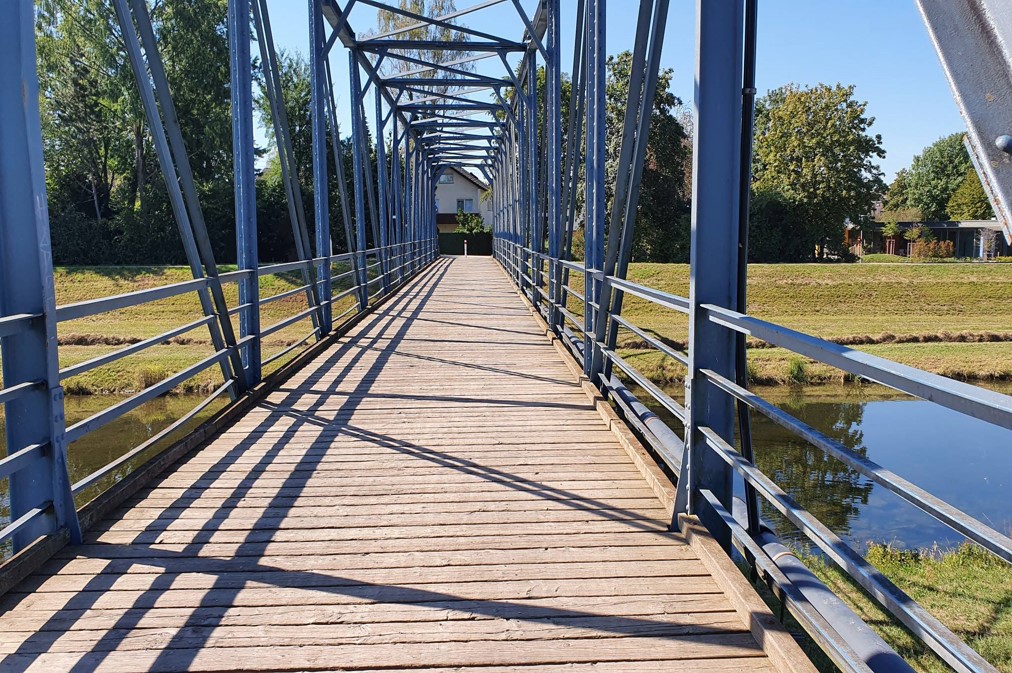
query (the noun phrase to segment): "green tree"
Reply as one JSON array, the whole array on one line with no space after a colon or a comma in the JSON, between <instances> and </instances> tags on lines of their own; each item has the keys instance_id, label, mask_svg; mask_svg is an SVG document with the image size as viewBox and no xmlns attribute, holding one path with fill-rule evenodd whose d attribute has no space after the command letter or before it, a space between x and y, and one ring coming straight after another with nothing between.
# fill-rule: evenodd
<instances>
[{"instance_id":1,"label":"green tree","mask_svg":"<svg viewBox=\"0 0 1012 673\"><path fill-rule=\"evenodd\" d=\"M122 62L118 30L108 20L108 8L103 0L47 0L37 5L37 41L44 151L51 210L57 218L63 213L74 211L100 222L115 215L114 191L133 176L130 128L138 116L131 93L132 75Z\"/></svg>"},{"instance_id":2,"label":"green tree","mask_svg":"<svg viewBox=\"0 0 1012 673\"><path fill-rule=\"evenodd\" d=\"M459 209L457 213L457 219L458 225L453 233L470 234L488 233L491 229L485 225L483 217L478 213L473 212L469 213Z\"/></svg>"},{"instance_id":3,"label":"green tree","mask_svg":"<svg viewBox=\"0 0 1012 673\"><path fill-rule=\"evenodd\" d=\"M862 224L885 189L881 171L875 160L885 156L880 135L869 133L875 119L867 115L867 103L854 100L854 86L820 84L807 89L791 84L769 92L757 102L754 174L754 191L778 194L783 204L789 205L795 214L796 222L805 221L803 229L797 233L804 237L804 246L809 252L796 261L842 253L844 230L847 222Z\"/></svg>"},{"instance_id":4,"label":"green tree","mask_svg":"<svg viewBox=\"0 0 1012 673\"><path fill-rule=\"evenodd\" d=\"M664 68L659 74L651 112L647 149L639 196L632 255L634 260L660 262L686 262L688 258L690 204L686 176L690 169L691 150L688 137L680 120L682 101L670 91L673 70ZM606 105L606 195L610 211L614 197L613 190L618 169L626 107L628 100L633 55L626 51L607 58Z\"/></svg>"},{"instance_id":5,"label":"green tree","mask_svg":"<svg viewBox=\"0 0 1012 673\"><path fill-rule=\"evenodd\" d=\"M283 50L278 53L279 78L281 82L281 92L288 123L288 130L296 162L298 177L303 186L312 185L312 132L310 70L307 60L299 53L292 54ZM265 89L261 86L255 94L255 105L261 126L267 130L271 145L276 150L277 140L274 136L274 130L270 105ZM268 158L268 166L266 173L281 172L276 153Z\"/></svg>"},{"instance_id":6,"label":"green tree","mask_svg":"<svg viewBox=\"0 0 1012 673\"><path fill-rule=\"evenodd\" d=\"M972 165L963 141L963 133L957 133L942 138L923 150L921 154L914 158L909 174L908 187L910 205L919 209L925 221L939 221L949 219L947 208L949 201L966 177L968 171L972 170Z\"/></svg>"},{"instance_id":7,"label":"green tree","mask_svg":"<svg viewBox=\"0 0 1012 673\"><path fill-rule=\"evenodd\" d=\"M446 26L422 23L413 18L387 10L380 10L377 16L378 34L394 33L389 39L420 41L465 42L469 40L469 34ZM388 57L398 55L433 64L444 64L465 58L471 54L467 51L423 48L391 49L388 56L381 66L381 70L389 77L408 70L418 70L420 66L416 63ZM398 9L429 17L442 17L457 11L454 0L399 0ZM447 77L445 73L436 69L428 69L415 73L416 77L429 79ZM447 85L427 86L433 93L449 93L460 88ZM459 70L473 70L473 63L459 63L452 66ZM417 97L416 92L408 91L406 96L410 99Z\"/></svg>"},{"instance_id":8,"label":"green tree","mask_svg":"<svg viewBox=\"0 0 1012 673\"><path fill-rule=\"evenodd\" d=\"M888 219L892 218L898 221L918 221L922 219L921 212L910 202L909 181L909 170L904 168L899 171L887 190L883 202L883 218Z\"/></svg>"},{"instance_id":9,"label":"green tree","mask_svg":"<svg viewBox=\"0 0 1012 673\"><path fill-rule=\"evenodd\" d=\"M994 213L990 202L975 169L971 167L957 189L949 200L946 207L949 217L955 220L986 220L994 218Z\"/></svg>"}]
</instances>

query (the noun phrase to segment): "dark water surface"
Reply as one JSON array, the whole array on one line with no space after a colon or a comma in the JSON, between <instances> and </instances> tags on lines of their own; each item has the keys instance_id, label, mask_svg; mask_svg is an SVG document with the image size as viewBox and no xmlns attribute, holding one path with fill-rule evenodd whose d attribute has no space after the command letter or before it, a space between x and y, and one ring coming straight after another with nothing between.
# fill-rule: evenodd
<instances>
[{"instance_id":1,"label":"dark water surface","mask_svg":"<svg viewBox=\"0 0 1012 673\"><path fill-rule=\"evenodd\" d=\"M804 422L1004 534L1012 532L1012 432L926 402L895 394L877 386L841 386L759 390L755 391ZM755 457L761 469L834 531L858 545L869 541L890 543L909 548L951 547L963 541L962 537L898 497L765 419L753 420ZM778 527L785 537L795 537L781 518ZM1009 395L1012 386L1000 386L996 389Z\"/></svg>"},{"instance_id":2,"label":"dark water surface","mask_svg":"<svg viewBox=\"0 0 1012 673\"><path fill-rule=\"evenodd\" d=\"M205 397L198 395L168 395L151 401L72 444L68 449L68 459L71 482L75 483L115 460L153 436L198 405ZM227 397L213 402L197 417L146 451L126 463L97 484L95 488L87 490L78 497L78 506L123 478L139 465L156 453L179 439L226 403ZM69 426L123 400L126 396L103 395L67 396L65 403L66 422ZM0 489L0 521L4 526L9 520L9 504L6 478ZM3 418L0 414L0 455L6 455L6 444Z\"/></svg>"}]
</instances>

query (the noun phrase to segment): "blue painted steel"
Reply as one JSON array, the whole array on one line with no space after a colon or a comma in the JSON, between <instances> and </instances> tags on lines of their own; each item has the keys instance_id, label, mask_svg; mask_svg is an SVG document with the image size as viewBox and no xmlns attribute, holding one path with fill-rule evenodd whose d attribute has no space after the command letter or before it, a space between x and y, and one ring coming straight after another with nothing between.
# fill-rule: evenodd
<instances>
[{"instance_id":1,"label":"blue painted steel","mask_svg":"<svg viewBox=\"0 0 1012 673\"><path fill-rule=\"evenodd\" d=\"M252 66L250 58L250 0L229 0L228 6L231 88L237 263L240 270L255 271L258 267L253 117ZM239 303L244 307L239 312L240 338L252 337L240 351L248 384L261 380L261 362L259 293L258 274L251 273L238 281Z\"/></svg>"},{"instance_id":2,"label":"blue painted steel","mask_svg":"<svg viewBox=\"0 0 1012 673\"><path fill-rule=\"evenodd\" d=\"M733 399L702 376L701 369L711 369L731 379L734 375L734 335L708 321L699 307L703 304L736 306L737 279L732 271L737 267L741 129L744 0L730 0L718 3L696 0L697 37L692 219L690 263L689 366L686 384L687 427L685 440L687 457L682 464L676 505L677 511L700 515L704 522L710 514L699 495L699 488L711 491L729 509L732 503L731 471L707 449L700 427L709 427L721 437L733 443L734 431ZM725 534L720 541L729 549L731 539Z\"/></svg>"},{"instance_id":3,"label":"blue painted steel","mask_svg":"<svg viewBox=\"0 0 1012 673\"><path fill-rule=\"evenodd\" d=\"M587 0L586 77L585 219L584 320L584 372L588 377L592 375L592 359L589 355L595 347L594 337L597 315L595 308L600 296L601 280L600 272L603 267L606 210L605 199L606 108L605 103L606 71L605 0Z\"/></svg>"},{"instance_id":4,"label":"blue painted steel","mask_svg":"<svg viewBox=\"0 0 1012 673\"><path fill-rule=\"evenodd\" d=\"M26 0L8 3L0 27L0 223L0 315L10 317L24 315L39 316L31 321L17 320L19 329L0 338L4 388L10 390L27 383L33 384L4 402L6 444L9 456L39 445L47 450L31 454L32 459L7 465L19 468L9 475L10 520L16 522L3 535L12 538L14 550L21 550L38 537L66 530L73 541L80 541L80 530L70 489L66 458L65 419L57 350L56 311L39 108L39 89L36 68L35 29L33 4Z\"/></svg>"},{"instance_id":5,"label":"blue painted steel","mask_svg":"<svg viewBox=\"0 0 1012 673\"><path fill-rule=\"evenodd\" d=\"M314 188L314 210L316 257L329 257L333 254L330 235L328 186L327 149L327 90L326 67L323 62L327 57L325 49L326 39L323 22L322 0L309 0L310 81L311 93L312 156ZM329 263L319 263L316 268L316 276L321 280L320 307L320 325L321 335L326 335L332 330L331 283L331 267Z\"/></svg>"},{"instance_id":6,"label":"blue painted steel","mask_svg":"<svg viewBox=\"0 0 1012 673\"><path fill-rule=\"evenodd\" d=\"M349 51L349 64L351 95L353 170L355 214L354 225L355 229L358 271L359 303L360 310L364 310L368 303L367 273L365 252L366 248L365 213L365 183L363 175L366 170L363 145L364 132L359 101L361 93L359 62L354 51Z\"/></svg>"}]
</instances>

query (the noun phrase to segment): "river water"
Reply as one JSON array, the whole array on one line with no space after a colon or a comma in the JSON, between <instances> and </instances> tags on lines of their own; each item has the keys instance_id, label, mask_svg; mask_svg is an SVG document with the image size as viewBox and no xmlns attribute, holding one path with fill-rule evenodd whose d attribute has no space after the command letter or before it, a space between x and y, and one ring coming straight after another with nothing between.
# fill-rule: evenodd
<instances>
[{"instance_id":1,"label":"river water","mask_svg":"<svg viewBox=\"0 0 1012 673\"><path fill-rule=\"evenodd\" d=\"M1012 432L920 400L908 398L876 386L848 386L764 389L755 391L805 423L1005 534L1012 532ZM884 542L907 548L951 547L963 541L962 537L878 485L765 419L753 420L754 449L759 467L831 529L859 547L866 542ZM773 519L782 536L795 537L787 524L767 510L766 515ZM996 387L1001 392L1012 393L1012 386Z\"/></svg>"},{"instance_id":2,"label":"river water","mask_svg":"<svg viewBox=\"0 0 1012 673\"><path fill-rule=\"evenodd\" d=\"M759 394L815 428L1006 534L1012 531L1012 432L870 385L756 389ZM764 472L838 534L859 546L869 541L890 543L909 548L950 547L962 541L961 537L877 485L763 418L754 417L753 432L757 463ZM68 454L72 481L78 481L153 435L201 401L197 396L176 395L159 398L70 446ZM66 402L68 425L118 401L110 396L68 397ZM798 539L788 524L767 508L763 513L785 538ZM147 456L141 456L106 479L102 487L113 484ZM0 518L7 518L6 483L0 495ZM1012 386L1001 386L1000 392L1012 393Z\"/></svg>"}]
</instances>

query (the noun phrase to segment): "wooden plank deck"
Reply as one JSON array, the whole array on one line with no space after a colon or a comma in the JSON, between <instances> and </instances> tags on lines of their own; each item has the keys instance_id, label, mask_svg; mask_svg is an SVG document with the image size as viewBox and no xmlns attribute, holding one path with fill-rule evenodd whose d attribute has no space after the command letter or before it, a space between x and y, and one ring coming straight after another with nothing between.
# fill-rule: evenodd
<instances>
[{"instance_id":1,"label":"wooden plank deck","mask_svg":"<svg viewBox=\"0 0 1012 673\"><path fill-rule=\"evenodd\" d=\"M85 545L65 550L3 599L0 632L1 671L236 671L259 670L592 671L764 671L776 669L743 620L742 601L723 586L680 535L668 531L670 515L503 275L489 258L441 259L394 298L203 449L191 455L88 533Z\"/></svg>"}]
</instances>

